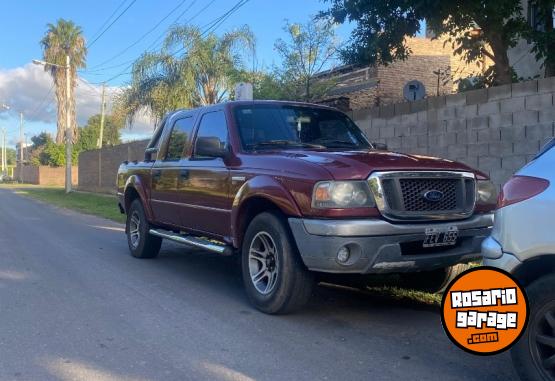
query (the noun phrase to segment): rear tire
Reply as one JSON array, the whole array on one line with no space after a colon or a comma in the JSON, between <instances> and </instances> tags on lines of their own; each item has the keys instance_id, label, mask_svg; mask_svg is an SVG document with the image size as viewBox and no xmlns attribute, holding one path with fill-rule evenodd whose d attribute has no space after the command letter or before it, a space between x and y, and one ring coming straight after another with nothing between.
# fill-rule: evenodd
<instances>
[{"instance_id":1,"label":"rear tire","mask_svg":"<svg viewBox=\"0 0 555 381\"><path fill-rule=\"evenodd\" d=\"M444 292L448 285L460 274L470 268L470 265L466 264L459 264L430 271L426 271L413 273L400 274L400 287L410 289L432 293L439 293Z\"/></svg>"},{"instance_id":2,"label":"rear tire","mask_svg":"<svg viewBox=\"0 0 555 381\"><path fill-rule=\"evenodd\" d=\"M299 255L292 236L283 218L275 213L264 212L255 217L248 226L242 245L242 274L247 296L253 305L261 311L270 314L285 314L298 309L305 305L311 296L314 283L313 274L306 269Z\"/></svg>"},{"instance_id":3,"label":"rear tire","mask_svg":"<svg viewBox=\"0 0 555 381\"><path fill-rule=\"evenodd\" d=\"M520 376L522 380L533 381L555 381L555 364L553 363L555 354L555 295L552 290L555 290L555 275L550 275L539 279L533 283L526 289L529 302L530 312L529 324L523 335L511 350L511 355L515 369ZM544 363L550 363L551 365L549 369L544 368ZM544 343L538 342L537 337L539 336L543 338Z\"/></svg>"},{"instance_id":4,"label":"rear tire","mask_svg":"<svg viewBox=\"0 0 555 381\"><path fill-rule=\"evenodd\" d=\"M154 236L149 233L150 225L146 217L143 206L140 199L135 199L131 204L127 214L126 231L129 249L132 256L136 258L155 258L159 253L162 241L162 238Z\"/></svg>"}]
</instances>

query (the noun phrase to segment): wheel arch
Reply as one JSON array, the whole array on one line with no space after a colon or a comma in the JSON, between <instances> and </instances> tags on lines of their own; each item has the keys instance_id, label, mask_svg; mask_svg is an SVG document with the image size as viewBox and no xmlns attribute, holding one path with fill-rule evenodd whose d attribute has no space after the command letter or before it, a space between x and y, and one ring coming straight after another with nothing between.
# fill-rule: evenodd
<instances>
[{"instance_id":1,"label":"wheel arch","mask_svg":"<svg viewBox=\"0 0 555 381\"><path fill-rule=\"evenodd\" d=\"M152 210L149 203L146 191L140 178L135 175L131 175L128 179L125 184L123 201L124 199L124 207L125 211L128 211L131 204L135 199L139 199L143 205L147 219L152 222L153 216Z\"/></svg>"},{"instance_id":2,"label":"wheel arch","mask_svg":"<svg viewBox=\"0 0 555 381\"><path fill-rule=\"evenodd\" d=\"M526 261L521 264L513 271L513 275L520 281L523 286L527 286L546 275L555 274L555 254L548 254L535 257Z\"/></svg>"},{"instance_id":3,"label":"wheel arch","mask_svg":"<svg viewBox=\"0 0 555 381\"><path fill-rule=\"evenodd\" d=\"M279 213L286 217L301 217L301 212L296 202L288 190L276 179L268 176L261 176L252 179L242 185L234 199L232 209L231 222L233 245L237 248L241 247L244 235L250 221L257 215L263 212L270 211L274 211Z\"/></svg>"}]
</instances>

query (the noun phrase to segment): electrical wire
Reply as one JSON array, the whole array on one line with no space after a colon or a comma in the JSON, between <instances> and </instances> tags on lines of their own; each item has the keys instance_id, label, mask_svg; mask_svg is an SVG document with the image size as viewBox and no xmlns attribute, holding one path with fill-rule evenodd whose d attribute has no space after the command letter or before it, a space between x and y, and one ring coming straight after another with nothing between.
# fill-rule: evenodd
<instances>
[{"instance_id":1,"label":"electrical wire","mask_svg":"<svg viewBox=\"0 0 555 381\"><path fill-rule=\"evenodd\" d=\"M198 0L193 0L186 9L182 12L178 16L166 30L159 35L145 50L145 52L149 51L155 46L159 47L158 43L167 34L171 27L177 25L178 22L197 1ZM101 68L98 67L102 64L96 65L91 68L83 72L89 73L93 72L104 71L126 65L129 66L123 70L128 70L132 65L128 64L135 62L142 54L134 58L112 66ZM215 0L211 0L207 5L200 10L194 15L185 21L186 24L192 21L199 15L215 2Z\"/></svg>"},{"instance_id":2,"label":"electrical wire","mask_svg":"<svg viewBox=\"0 0 555 381\"><path fill-rule=\"evenodd\" d=\"M203 37L210 33L211 33L218 29L231 15L237 11L250 0L239 0L234 6L225 13L219 17L204 25L206 26L211 25L205 31L201 33L201 37ZM184 46L179 49L171 54L173 56L180 53L186 49L186 46Z\"/></svg>"},{"instance_id":3,"label":"electrical wire","mask_svg":"<svg viewBox=\"0 0 555 381\"><path fill-rule=\"evenodd\" d=\"M92 70L96 67L101 67L106 64L121 56L144 40L144 38L153 32L168 18L188 0L181 0L174 8L160 20L150 29L140 37L134 42L125 48L115 55L101 63L91 68Z\"/></svg>"},{"instance_id":4,"label":"electrical wire","mask_svg":"<svg viewBox=\"0 0 555 381\"><path fill-rule=\"evenodd\" d=\"M46 101L50 96L51 95L55 85L54 81L52 81L52 84L49 89L47 93L41 101L28 115L34 117L36 116L41 109L43 109L43 107ZM49 106L47 105L48 106L44 108L45 109Z\"/></svg>"},{"instance_id":5,"label":"electrical wire","mask_svg":"<svg viewBox=\"0 0 555 381\"><path fill-rule=\"evenodd\" d=\"M90 49L94 43L104 35L129 9L130 7L136 3L136 0L132 0L130 4L109 24L92 42L87 45L87 49Z\"/></svg>"},{"instance_id":6,"label":"electrical wire","mask_svg":"<svg viewBox=\"0 0 555 381\"><path fill-rule=\"evenodd\" d=\"M222 15L213 20L205 25L210 25L210 27L201 33L201 36L204 36L209 33L214 31L226 21L231 15L237 11L250 0L239 0L235 5ZM112 81L115 79L128 74L132 74L132 72L128 71L133 65L133 63L126 67L123 71L111 77L105 81L103 81L107 83ZM174 52L170 54L174 56L182 51L186 49L186 47L183 47ZM205 6L201 11L205 10L209 6ZM212 4L215 0L212 0L208 5ZM91 83L95 84L99 84L103 82L96 83L92 82ZM199 12L193 17L198 16Z\"/></svg>"},{"instance_id":7,"label":"electrical wire","mask_svg":"<svg viewBox=\"0 0 555 381\"><path fill-rule=\"evenodd\" d=\"M123 0L107 19L105 21L92 36L91 39L97 38L96 37L108 23L112 18L120 9L128 0Z\"/></svg>"}]
</instances>

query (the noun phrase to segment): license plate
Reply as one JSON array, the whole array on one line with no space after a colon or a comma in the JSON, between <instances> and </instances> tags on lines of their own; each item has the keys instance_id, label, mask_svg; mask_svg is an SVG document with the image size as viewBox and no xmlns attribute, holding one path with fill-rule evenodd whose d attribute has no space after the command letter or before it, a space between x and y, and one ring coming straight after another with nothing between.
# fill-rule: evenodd
<instances>
[{"instance_id":1,"label":"license plate","mask_svg":"<svg viewBox=\"0 0 555 381\"><path fill-rule=\"evenodd\" d=\"M425 231L425 238L423 244L424 248L436 247L447 246L452 246L456 244L458 237L458 228L455 226L451 226L446 228L427 228Z\"/></svg>"}]
</instances>

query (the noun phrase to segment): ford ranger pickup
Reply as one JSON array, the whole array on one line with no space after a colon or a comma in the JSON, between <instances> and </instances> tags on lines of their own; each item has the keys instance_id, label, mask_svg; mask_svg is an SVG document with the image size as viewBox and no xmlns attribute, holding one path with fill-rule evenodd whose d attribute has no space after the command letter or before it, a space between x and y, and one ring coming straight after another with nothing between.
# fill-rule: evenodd
<instances>
[{"instance_id":1,"label":"ford ranger pickup","mask_svg":"<svg viewBox=\"0 0 555 381\"><path fill-rule=\"evenodd\" d=\"M440 158L389 152L370 142L347 115L330 107L294 102L260 101L236 101L190 110L179 110L168 114L160 123L146 149L144 161L124 162L119 168L117 182L120 210L127 215L126 234L131 255L138 258L152 258L158 256L162 240L166 239L220 254L240 256L244 285L248 297L255 307L266 313L285 313L301 307L309 299L316 277L323 274L397 274L425 287L439 289L454 276L459 264L479 259L481 243L490 233L496 200L496 189L484 174L463 164Z\"/></svg>"}]
</instances>

